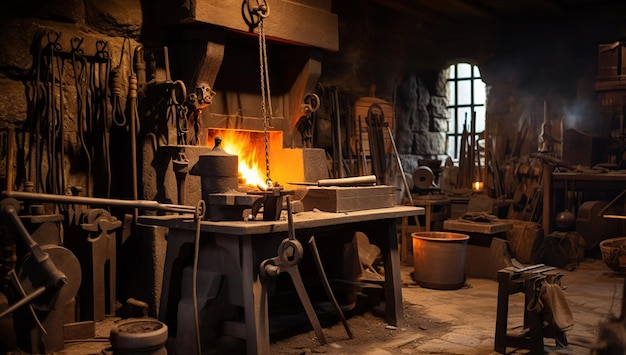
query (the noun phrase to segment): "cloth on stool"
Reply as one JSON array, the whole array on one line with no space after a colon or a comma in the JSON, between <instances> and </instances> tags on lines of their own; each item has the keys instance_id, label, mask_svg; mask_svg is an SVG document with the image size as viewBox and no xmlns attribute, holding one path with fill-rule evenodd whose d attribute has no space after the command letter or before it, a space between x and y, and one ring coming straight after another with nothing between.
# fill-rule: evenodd
<instances>
[{"instance_id":1,"label":"cloth on stool","mask_svg":"<svg viewBox=\"0 0 626 355\"><path fill-rule=\"evenodd\" d=\"M573 326L574 322L572 313L561 287L560 283L544 279L538 281L542 284L538 289L528 305L528 311L537 312L541 313L542 319L557 330L565 330Z\"/></svg>"},{"instance_id":2,"label":"cloth on stool","mask_svg":"<svg viewBox=\"0 0 626 355\"><path fill-rule=\"evenodd\" d=\"M459 218L461 219L469 221L485 223L493 223L499 221L499 219L497 216L489 214L485 212L466 212Z\"/></svg>"}]
</instances>

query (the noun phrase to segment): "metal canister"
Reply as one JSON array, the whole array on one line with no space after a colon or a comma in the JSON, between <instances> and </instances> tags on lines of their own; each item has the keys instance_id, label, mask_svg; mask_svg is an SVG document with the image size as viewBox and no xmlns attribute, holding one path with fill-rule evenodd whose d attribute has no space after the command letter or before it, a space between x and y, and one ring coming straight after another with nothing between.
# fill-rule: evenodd
<instances>
[{"instance_id":1,"label":"metal canister","mask_svg":"<svg viewBox=\"0 0 626 355\"><path fill-rule=\"evenodd\" d=\"M238 156L229 154L220 149L214 149L208 154L200 155L197 162L190 170L190 175L197 175L201 176L201 188L202 198L208 206L209 204L209 195L217 193L222 193L237 189L238 185Z\"/></svg>"}]
</instances>

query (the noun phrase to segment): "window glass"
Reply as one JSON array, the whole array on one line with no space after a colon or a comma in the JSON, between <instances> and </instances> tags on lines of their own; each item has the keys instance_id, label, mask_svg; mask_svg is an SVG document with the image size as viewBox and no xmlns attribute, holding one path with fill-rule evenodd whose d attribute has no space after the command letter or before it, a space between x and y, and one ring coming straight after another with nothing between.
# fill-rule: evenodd
<instances>
[{"instance_id":1,"label":"window glass","mask_svg":"<svg viewBox=\"0 0 626 355\"><path fill-rule=\"evenodd\" d=\"M457 65L458 69L458 78L468 78L470 77L472 72L471 65L466 63L461 63Z\"/></svg>"},{"instance_id":2,"label":"window glass","mask_svg":"<svg viewBox=\"0 0 626 355\"><path fill-rule=\"evenodd\" d=\"M476 113L476 131L477 133L482 132L485 130L485 107L483 106L479 106L474 108L474 110Z\"/></svg>"},{"instance_id":3,"label":"window glass","mask_svg":"<svg viewBox=\"0 0 626 355\"><path fill-rule=\"evenodd\" d=\"M471 108L469 107L459 107L458 110L459 116L458 114L459 129L458 133L462 133L463 131L463 126L469 132L471 128Z\"/></svg>"},{"instance_id":4,"label":"window glass","mask_svg":"<svg viewBox=\"0 0 626 355\"><path fill-rule=\"evenodd\" d=\"M479 68L468 63L459 63L449 67L446 75L448 82L448 109L450 114L450 118L447 131L448 135L448 142L447 153L455 160L459 159L461 137L464 128L468 133L471 129L471 123L472 113L475 112L476 116L475 128L477 133L485 131L485 119L486 87L485 83L481 80Z\"/></svg>"},{"instance_id":5,"label":"window glass","mask_svg":"<svg viewBox=\"0 0 626 355\"><path fill-rule=\"evenodd\" d=\"M458 89L457 93L458 97L457 99L458 101L458 105L469 105L471 102L472 97L471 94L471 87L472 81L468 80L464 80L462 81L458 81L457 84Z\"/></svg>"}]
</instances>

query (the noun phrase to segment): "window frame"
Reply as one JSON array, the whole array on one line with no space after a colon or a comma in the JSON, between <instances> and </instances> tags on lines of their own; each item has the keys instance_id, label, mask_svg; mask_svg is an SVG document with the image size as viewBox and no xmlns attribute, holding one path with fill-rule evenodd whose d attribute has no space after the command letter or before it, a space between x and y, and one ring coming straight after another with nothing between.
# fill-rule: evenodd
<instances>
[{"instance_id":1,"label":"window frame","mask_svg":"<svg viewBox=\"0 0 626 355\"><path fill-rule=\"evenodd\" d=\"M447 109L450 114L449 123L453 129L448 128L446 135L447 140L446 145L446 154L450 155L452 159L454 161L458 161L460 153L460 143L463 132L463 128L465 124L471 125L471 115L465 123L466 117L460 117L463 110L469 108L470 113L475 112L477 107L483 107L486 115L486 85L482 79L479 67L474 64L466 62L459 62L449 65L446 80L446 96L448 99ZM470 84L470 98L469 103L459 104L459 82L469 82ZM476 80L482 81L485 86L485 101L481 103L475 101L476 97ZM470 65L470 76L459 77L459 65ZM451 94L450 90L452 81L453 85L454 93L454 102L450 101ZM484 114L482 118L477 116L477 121L481 119L484 128L485 119ZM479 139L479 132L477 132L475 139ZM453 71L454 75L452 78L449 71ZM466 127L469 133L470 128Z\"/></svg>"}]
</instances>

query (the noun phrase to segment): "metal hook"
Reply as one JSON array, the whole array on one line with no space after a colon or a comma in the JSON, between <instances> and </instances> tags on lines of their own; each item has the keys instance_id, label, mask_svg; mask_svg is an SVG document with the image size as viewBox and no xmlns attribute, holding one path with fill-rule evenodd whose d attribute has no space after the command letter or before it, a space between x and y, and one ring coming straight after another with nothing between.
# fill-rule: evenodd
<instances>
[{"instance_id":1,"label":"metal hook","mask_svg":"<svg viewBox=\"0 0 626 355\"><path fill-rule=\"evenodd\" d=\"M320 105L320 99L318 95L314 93L310 93L305 96L304 101L304 106L305 112L310 113L316 112L319 109Z\"/></svg>"},{"instance_id":2,"label":"metal hook","mask_svg":"<svg viewBox=\"0 0 626 355\"><path fill-rule=\"evenodd\" d=\"M174 105L178 106L182 103L184 102L187 97L187 92L186 87L183 81L179 80L173 82L170 88L170 91L171 99ZM179 98L183 98L179 101L177 97L177 92L180 92Z\"/></svg>"},{"instance_id":3,"label":"metal hook","mask_svg":"<svg viewBox=\"0 0 626 355\"><path fill-rule=\"evenodd\" d=\"M60 51L62 48L61 44L59 43L58 42L61 35L61 32L57 31L49 30L46 35L48 42L48 46L52 49L57 50L55 51Z\"/></svg>"},{"instance_id":4,"label":"metal hook","mask_svg":"<svg viewBox=\"0 0 626 355\"><path fill-rule=\"evenodd\" d=\"M73 37L70 42L71 47L74 54L82 56L84 53L81 47L85 38Z\"/></svg>"},{"instance_id":5,"label":"metal hook","mask_svg":"<svg viewBox=\"0 0 626 355\"><path fill-rule=\"evenodd\" d=\"M107 50L106 50L108 43L108 41L101 40L97 40L96 43L96 56L99 58L108 58L109 54Z\"/></svg>"}]
</instances>

